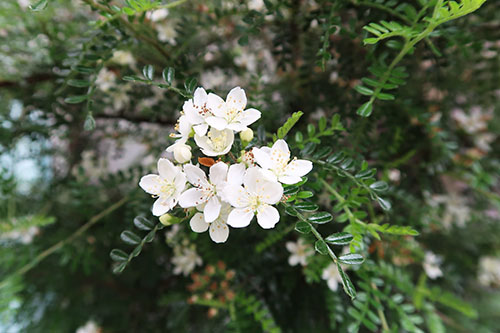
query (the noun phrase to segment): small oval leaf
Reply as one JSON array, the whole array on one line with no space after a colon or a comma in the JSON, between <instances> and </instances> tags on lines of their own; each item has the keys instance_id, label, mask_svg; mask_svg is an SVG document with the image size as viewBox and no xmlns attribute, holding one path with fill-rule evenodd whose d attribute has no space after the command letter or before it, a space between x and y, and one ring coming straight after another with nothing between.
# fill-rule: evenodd
<instances>
[{"instance_id":1,"label":"small oval leaf","mask_svg":"<svg viewBox=\"0 0 500 333\"><path fill-rule=\"evenodd\" d=\"M318 212L320 213L316 213L308 217L308 221L312 223L318 224L322 224L330 222L333 218L331 214L327 212Z\"/></svg>"}]
</instances>

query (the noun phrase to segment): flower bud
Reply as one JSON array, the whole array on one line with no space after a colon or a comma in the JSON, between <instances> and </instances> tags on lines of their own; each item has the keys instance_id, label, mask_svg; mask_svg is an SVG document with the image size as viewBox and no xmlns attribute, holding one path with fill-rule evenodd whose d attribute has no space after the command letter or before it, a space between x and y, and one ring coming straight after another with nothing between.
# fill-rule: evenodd
<instances>
[{"instance_id":1,"label":"flower bud","mask_svg":"<svg viewBox=\"0 0 500 333\"><path fill-rule=\"evenodd\" d=\"M185 144L176 144L173 150L175 160L179 163L185 163L191 160L192 155L191 151L191 147Z\"/></svg>"},{"instance_id":2,"label":"flower bud","mask_svg":"<svg viewBox=\"0 0 500 333\"><path fill-rule=\"evenodd\" d=\"M240 132L240 136L241 140L246 142L250 142L253 138L254 137L253 130L249 128L246 128L246 129Z\"/></svg>"},{"instance_id":3,"label":"flower bud","mask_svg":"<svg viewBox=\"0 0 500 333\"><path fill-rule=\"evenodd\" d=\"M161 221L159 222L165 226L167 226L172 225L180 222L181 220L180 218L173 216L169 214L165 214L161 216L160 216L159 220Z\"/></svg>"}]
</instances>

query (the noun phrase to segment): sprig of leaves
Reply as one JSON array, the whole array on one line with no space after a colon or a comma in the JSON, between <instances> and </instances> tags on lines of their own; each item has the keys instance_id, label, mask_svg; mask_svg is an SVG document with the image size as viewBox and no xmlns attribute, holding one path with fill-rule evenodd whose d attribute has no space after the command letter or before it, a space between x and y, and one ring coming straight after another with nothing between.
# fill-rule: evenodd
<instances>
[{"instance_id":1,"label":"sprig of leaves","mask_svg":"<svg viewBox=\"0 0 500 333\"><path fill-rule=\"evenodd\" d=\"M160 223L155 224L143 216L137 216L133 221L136 228L143 231L150 231L142 238L135 233L129 230L123 231L120 236L123 242L129 245L135 246L135 248L128 254L122 250L118 249L113 249L110 253L110 257L115 263L112 271L116 274L121 273L131 261L132 259L140 254L145 244L153 241L157 231L163 229L164 225Z\"/></svg>"}]
</instances>

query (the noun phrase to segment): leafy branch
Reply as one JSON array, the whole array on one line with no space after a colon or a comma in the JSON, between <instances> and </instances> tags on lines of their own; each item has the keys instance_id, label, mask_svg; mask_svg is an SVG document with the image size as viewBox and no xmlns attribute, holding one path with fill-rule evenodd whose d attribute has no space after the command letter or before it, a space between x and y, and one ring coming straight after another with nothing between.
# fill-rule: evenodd
<instances>
[{"instance_id":1,"label":"leafy branch","mask_svg":"<svg viewBox=\"0 0 500 333\"><path fill-rule=\"evenodd\" d=\"M371 96L370 99L357 109L357 114L366 117L370 116L373 110L373 104L376 99L385 100L394 100L394 95L382 92L386 90L396 89L399 85L404 83L404 79L408 76L401 67L397 68L398 63L410 52L413 50L415 45L423 39L428 37L438 26L442 24L466 15L473 12L479 8L487 0L464 0L459 4L454 1L437 0L431 17L424 17L420 22L416 22L411 26L405 26L395 22L391 22L381 21L380 24L375 23L371 23L363 28L375 36L364 40L364 44L375 44L382 40L394 37L403 37L404 43L399 53L393 60L388 67L372 67L371 71L379 80L375 80L366 78L362 79L363 83L371 87L359 85L354 88L363 95Z\"/></svg>"}]
</instances>

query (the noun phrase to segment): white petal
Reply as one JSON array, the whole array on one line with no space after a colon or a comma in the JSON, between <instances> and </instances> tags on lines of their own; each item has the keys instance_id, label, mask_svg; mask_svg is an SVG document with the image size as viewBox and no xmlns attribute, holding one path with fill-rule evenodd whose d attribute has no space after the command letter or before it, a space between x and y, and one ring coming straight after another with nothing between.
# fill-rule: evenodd
<instances>
[{"instance_id":1,"label":"white petal","mask_svg":"<svg viewBox=\"0 0 500 333\"><path fill-rule=\"evenodd\" d=\"M258 120L261 116L261 112L255 109L252 108L244 111L240 120L240 121L243 125L248 127L251 124Z\"/></svg>"},{"instance_id":2,"label":"white petal","mask_svg":"<svg viewBox=\"0 0 500 333\"><path fill-rule=\"evenodd\" d=\"M186 164L184 167L185 173L189 182L195 186L210 187L210 185L207 180L205 172L200 168L191 164Z\"/></svg>"},{"instance_id":3,"label":"white petal","mask_svg":"<svg viewBox=\"0 0 500 333\"><path fill-rule=\"evenodd\" d=\"M223 184L226 180L226 179L228 172L228 168L229 168L227 164L223 162L218 162L210 167L209 172L209 178L211 183L217 186Z\"/></svg>"},{"instance_id":4,"label":"white petal","mask_svg":"<svg viewBox=\"0 0 500 333\"><path fill-rule=\"evenodd\" d=\"M203 191L197 188L191 188L182 193L179 199L179 205L183 208L194 207L202 203L207 201L207 199L204 195Z\"/></svg>"},{"instance_id":5,"label":"white petal","mask_svg":"<svg viewBox=\"0 0 500 333\"><path fill-rule=\"evenodd\" d=\"M218 243L222 243L226 241L228 239L229 231L228 225L224 223L217 220L210 224L210 229L209 231L210 237L214 242Z\"/></svg>"},{"instance_id":6,"label":"white petal","mask_svg":"<svg viewBox=\"0 0 500 333\"><path fill-rule=\"evenodd\" d=\"M278 223L280 218L278 210L274 207L269 205L264 204L259 207L257 215L257 221L260 226L265 229L275 228L273 227Z\"/></svg>"},{"instance_id":7,"label":"white petal","mask_svg":"<svg viewBox=\"0 0 500 333\"><path fill-rule=\"evenodd\" d=\"M228 217L227 225L228 224L235 228L240 228L245 227L249 225L254 215L254 213L248 209L246 208L237 208L232 210Z\"/></svg>"},{"instance_id":8,"label":"white petal","mask_svg":"<svg viewBox=\"0 0 500 333\"><path fill-rule=\"evenodd\" d=\"M295 266L299 263L300 259L297 255L292 255L288 258L288 262L290 266Z\"/></svg>"},{"instance_id":9,"label":"white petal","mask_svg":"<svg viewBox=\"0 0 500 333\"><path fill-rule=\"evenodd\" d=\"M297 251L297 243L293 242L286 242L286 245L285 243L286 248L289 252L294 253Z\"/></svg>"},{"instance_id":10,"label":"white petal","mask_svg":"<svg viewBox=\"0 0 500 333\"><path fill-rule=\"evenodd\" d=\"M214 128L218 130L223 130L227 128L227 122L224 118L220 117L210 116L212 117L207 117L206 120L207 124Z\"/></svg>"},{"instance_id":11,"label":"white petal","mask_svg":"<svg viewBox=\"0 0 500 333\"><path fill-rule=\"evenodd\" d=\"M330 290L335 291L339 290L338 289L338 280L333 278L327 280L327 284Z\"/></svg>"},{"instance_id":12,"label":"white petal","mask_svg":"<svg viewBox=\"0 0 500 333\"><path fill-rule=\"evenodd\" d=\"M212 93L211 92L208 96L207 102L207 106L215 116L220 117L225 117L226 115L226 105L223 99L217 95Z\"/></svg>"},{"instance_id":13,"label":"white petal","mask_svg":"<svg viewBox=\"0 0 500 333\"><path fill-rule=\"evenodd\" d=\"M245 207L249 205L249 197L247 191L241 186L228 184L230 185L225 186L224 191L224 198L234 207L241 208Z\"/></svg>"},{"instance_id":14,"label":"white petal","mask_svg":"<svg viewBox=\"0 0 500 333\"><path fill-rule=\"evenodd\" d=\"M250 193L256 194L257 190L257 189L262 181L265 181L263 176L260 170L260 168L256 167L252 167L248 169L247 170L244 177L244 185L246 190Z\"/></svg>"},{"instance_id":15,"label":"white petal","mask_svg":"<svg viewBox=\"0 0 500 333\"><path fill-rule=\"evenodd\" d=\"M313 167L313 165L311 161L305 160L293 160L286 166L285 170L285 174L288 176L296 176L301 177L305 175L311 171Z\"/></svg>"},{"instance_id":16,"label":"white petal","mask_svg":"<svg viewBox=\"0 0 500 333\"><path fill-rule=\"evenodd\" d=\"M219 200L216 196L212 196L214 197L210 198L204 208L204 215L205 221L209 223L214 221L219 216L221 207L221 204Z\"/></svg>"},{"instance_id":17,"label":"white petal","mask_svg":"<svg viewBox=\"0 0 500 333\"><path fill-rule=\"evenodd\" d=\"M179 172L179 169L171 162L167 159L163 158L160 158L157 165L159 174L161 177L169 181L172 181Z\"/></svg>"},{"instance_id":18,"label":"white petal","mask_svg":"<svg viewBox=\"0 0 500 333\"><path fill-rule=\"evenodd\" d=\"M289 149L287 144L285 140L281 139L279 139L273 144L272 149L272 150L277 149L286 153L289 154Z\"/></svg>"},{"instance_id":19,"label":"white petal","mask_svg":"<svg viewBox=\"0 0 500 333\"><path fill-rule=\"evenodd\" d=\"M190 124L198 124L204 122L204 121L203 117L199 114L198 110L194 107L193 101L191 99L187 101L186 101L183 106L183 111L187 120Z\"/></svg>"},{"instance_id":20,"label":"white petal","mask_svg":"<svg viewBox=\"0 0 500 333\"><path fill-rule=\"evenodd\" d=\"M237 110L243 110L245 107L247 103L247 99L245 93L243 89L239 87L234 87L229 93L226 98L226 103L228 107L229 108L233 108Z\"/></svg>"},{"instance_id":21,"label":"white petal","mask_svg":"<svg viewBox=\"0 0 500 333\"><path fill-rule=\"evenodd\" d=\"M160 188L161 186L159 182L160 182L161 177L158 175L153 174L149 174L142 177L139 183L139 186L146 192L150 194L157 195L160 193Z\"/></svg>"},{"instance_id":22,"label":"white petal","mask_svg":"<svg viewBox=\"0 0 500 333\"><path fill-rule=\"evenodd\" d=\"M185 189L186 183L186 175L182 172L175 177L174 181L174 185L176 189L176 193L180 193L181 192Z\"/></svg>"},{"instance_id":23,"label":"white petal","mask_svg":"<svg viewBox=\"0 0 500 333\"><path fill-rule=\"evenodd\" d=\"M302 179L301 177L297 176L286 176L286 175L278 178L279 182L283 183L284 184L295 184L301 181Z\"/></svg>"},{"instance_id":24,"label":"white petal","mask_svg":"<svg viewBox=\"0 0 500 333\"><path fill-rule=\"evenodd\" d=\"M236 132L240 132L246 129L247 127L243 124L239 122L233 122L229 124L228 123L227 128Z\"/></svg>"},{"instance_id":25,"label":"white petal","mask_svg":"<svg viewBox=\"0 0 500 333\"><path fill-rule=\"evenodd\" d=\"M205 232L209 227L209 223L205 222L204 218L202 213L197 213L191 218L190 222L190 226L193 231L199 233Z\"/></svg>"},{"instance_id":26,"label":"white petal","mask_svg":"<svg viewBox=\"0 0 500 333\"><path fill-rule=\"evenodd\" d=\"M269 154L262 149L264 148L253 148L252 153L253 153L255 162L260 165L263 169L268 169L272 168L272 162Z\"/></svg>"},{"instance_id":27,"label":"white petal","mask_svg":"<svg viewBox=\"0 0 500 333\"><path fill-rule=\"evenodd\" d=\"M265 180L272 182L277 182L278 180L278 179L275 173L270 170L266 170L262 169L261 172Z\"/></svg>"},{"instance_id":28,"label":"white petal","mask_svg":"<svg viewBox=\"0 0 500 333\"><path fill-rule=\"evenodd\" d=\"M207 98L208 96L206 92L202 87L199 87L195 90L194 95L194 104L198 106L202 106L207 102Z\"/></svg>"},{"instance_id":29,"label":"white petal","mask_svg":"<svg viewBox=\"0 0 500 333\"><path fill-rule=\"evenodd\" d=\"M255 193L261 197L263 202L267 203L272 205L278 203L281 199L283 195L283 188L281 184L277 182L273 182L265 180L260 180L256 189Z\"/></svg>"},{"instance_id":30,"label":"white petal","mask_svg":"<svg viewBox=\"0 0 500 333\"><path fill-rule=\"evenodd\" d=\"M168 212L170 209L171 208L168 203L167 198L160 197L155 201L153 205L152 214L156 216L160 216Z\"/></svg>"},{"instance_id":31,"label":"white petal","mask_svg":"<svg viewBox=\"0 0 500 333\"><path fill-rule=\"evenodd\" d=\"M193 126L193 129L197 135L201 136L205 136L207 132L208 128L208 124L204 123L201 124Z\"/></svg>"},{"instance_id":32,"label":"white petal","mask_svg":"<svg viewBox=\"0 0 500 333\"><path fill-rule=\"evenodd\" d=\"M243 179L246 169L245 165L242 163L238 163L240 164L234 164L230 166L227 175L227 182L230 184L236 185L240 185L243 183Z\"/></svg>"}]
</instances>

